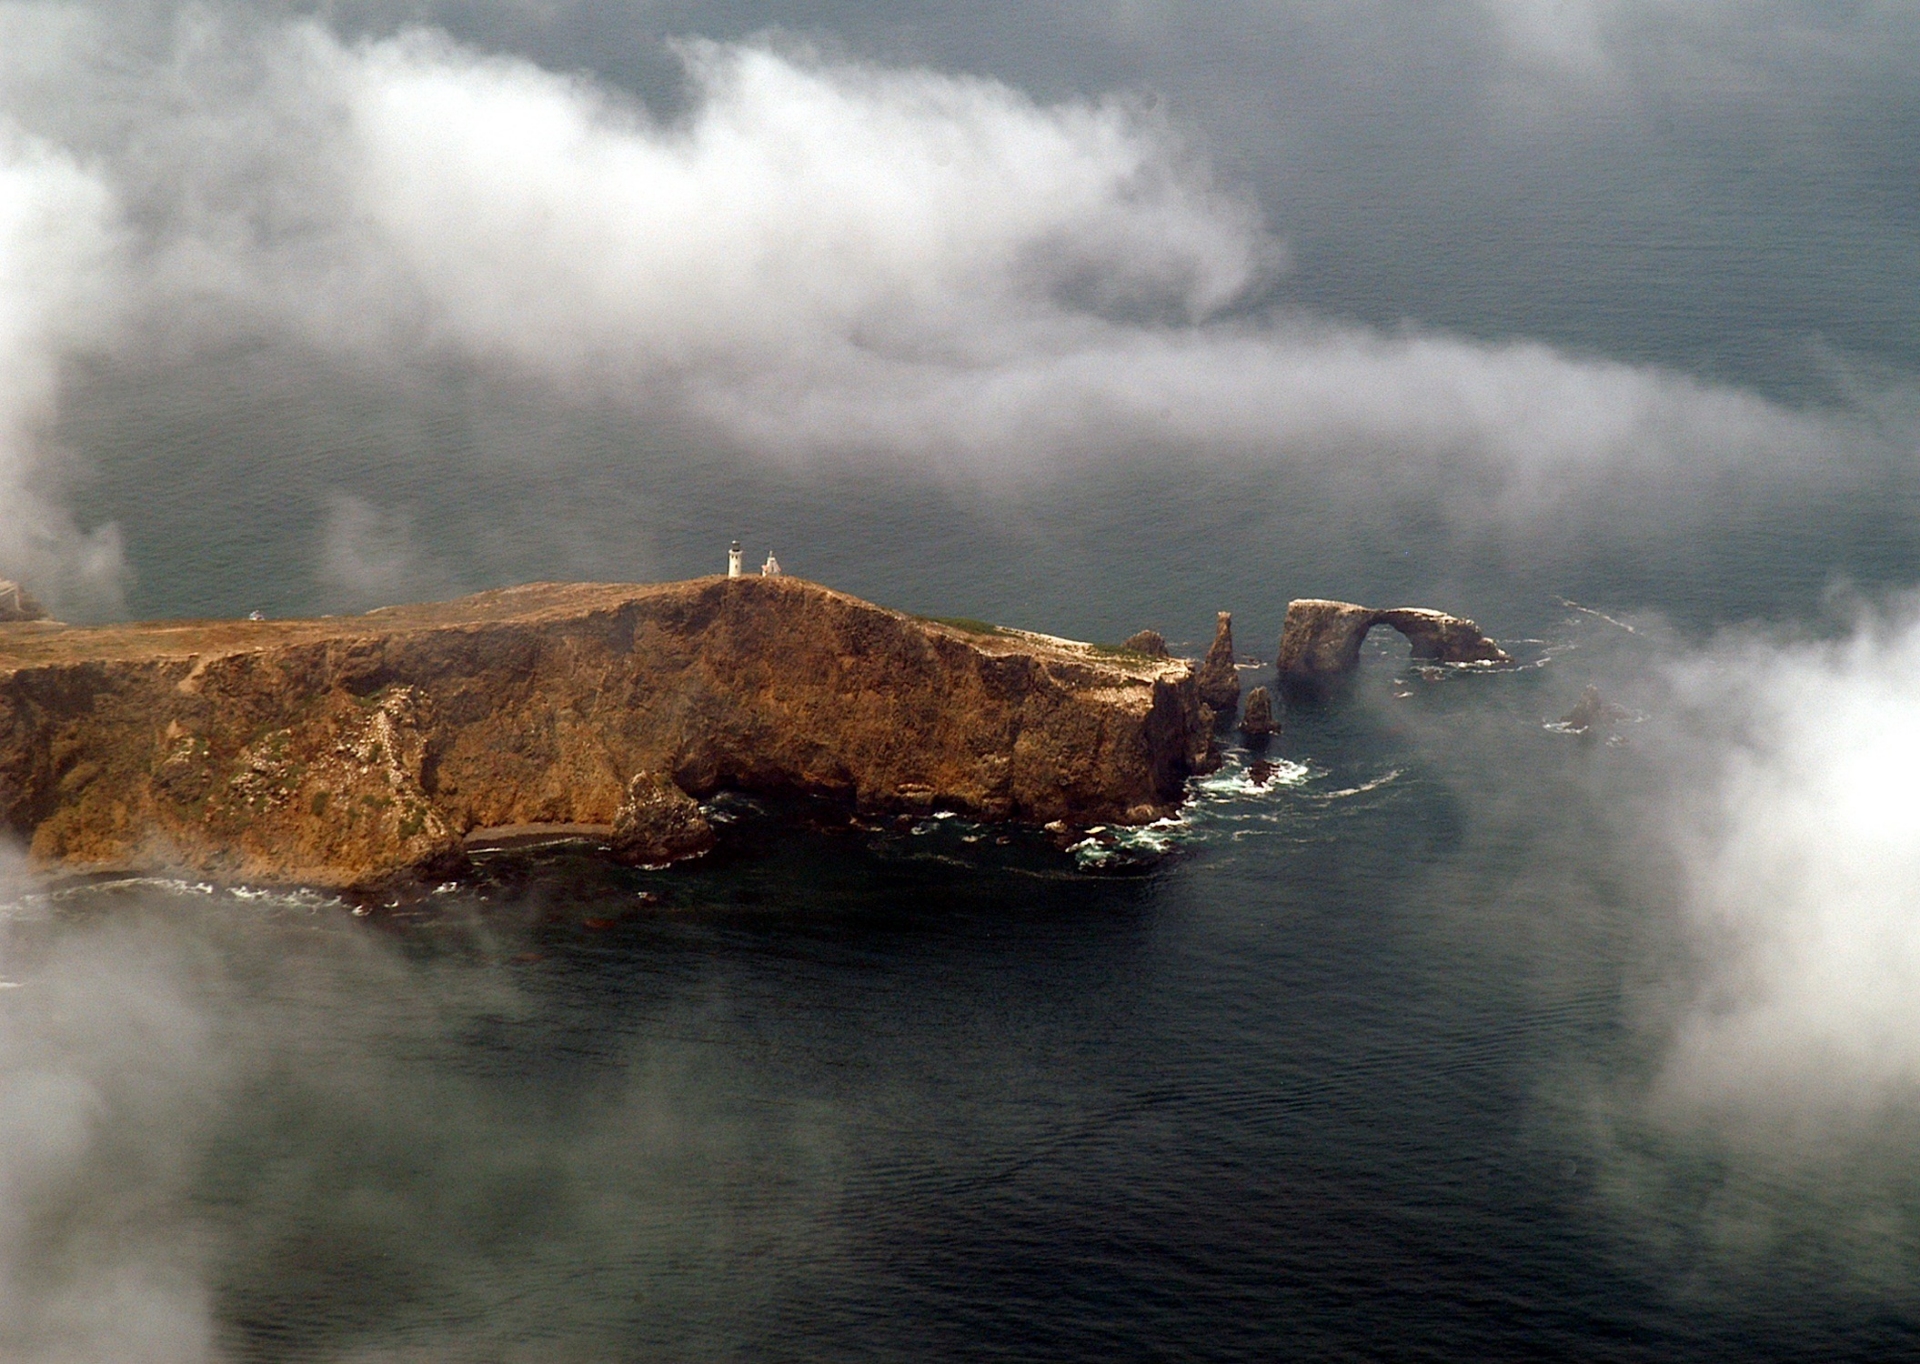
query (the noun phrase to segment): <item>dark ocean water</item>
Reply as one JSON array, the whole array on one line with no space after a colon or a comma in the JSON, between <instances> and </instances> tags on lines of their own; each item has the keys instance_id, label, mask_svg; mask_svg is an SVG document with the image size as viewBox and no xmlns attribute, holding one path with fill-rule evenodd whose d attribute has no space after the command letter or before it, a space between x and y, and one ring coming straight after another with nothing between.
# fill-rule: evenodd
<instances>
[{"instance_id":1,"label":"dark ocean water","mask_svg":"<svg viewBox=\"0 0 1920 1364\"><path fill-rule=\"evenodd\" d=\"M50 1260L106 1280L141 1265L139 1309L206 1320L211 1346L230 1359L1887 1359L1920 1350L1920 1279L1901 1239L1865 1248L1849 1235L1864 1195L1895 1220L1920 1217L1920 1200L1828 1186L1822 1169L1750 1167L1718 1137L1663 1125L1637 1097L1664 1039L1646 989L1682 967L1671 870L1631 837L1637 803L1660 798L1660 721L1642 712L1608 745L1545 728L1591 677L1634 700L1637 638L1589 614L1564 610L1506 675L1421 670L1377 638L1350 701L1292 715L1264 784L1236 749L1149 858L945 819L862 827L831 807L723 799L724 847L703 862L655 873L622 869L577 846L493 856L471 882L363 916L327 899L139 881L28 895L10 909L12 1067L79 1088L91 1139L31 1215ZM1727 1236L1728 1201L1764 1211L1769 1235Z\"/></svg>"},{"instance_id":2,"label":"dark ocean water","mask_svg":"<svg viewBox=\"0 0 1920 1364\"><path fill-rule=\"evenodd\" d=\"M1375 638L1352 698L1288 715L1279 782L1254 785L1238 752L1153 855L1103 867L1031 830L848 828L834 811L739 803L722 852L662 874L622 872L581 848L493 860L476 883L362 918L334 901L149 883L81 888L17 903L8 960L15 1071L59 1080L44 1110L92 1134L57 1178L29 1169L34 1243L90 1295L132 1279L138 1311L230 1360L1125 1359L1884 1359L1920 1351L1920 1188L1906 1175L1920 1130L1897 1113L1834 1159L1784 1160L1664 1115L1648 1098L1694 973L1680 868L1660 815L1690 779L1657 679L1670 652L1732 621L1820 623L1836 581L1873 593L1906 585L1920 564L1907 478L1799 499L1695 500L1712 514L1631 542L1533 527L1524 541L1464 546L1402 505L1326 514L1279 476L1182 467L1112 469L1014 492L866 474L759 473L668 443L641 451L613 417L546 411L563 462L473 458L459 481L395 453L480 442L454 400L304 378L283 401L251 403L272 355L182 385L105 373L65 428L102 470L84 495L125 524L139 614L322 610L305 544L347 450L367 450L364 485L410 507L446 591L533 577L653 578L704 572L728 533L771 542L791 569L892 605L1112 640L1150 623L1197 652L1217 607L1233 608L1243 653L1271 661L1286 600L1306 594L1441 606L1478 616L1527 666L1499 675L1421 672L1397 637ZM1548 730L1590 681L1636 712L1613 746Z\"/></svg>"},{"instance_id":3,"label":"dark ocean water","mask_svg":"<svg viewBox=\"0 0 1920 1364\"><path fill-rule=\"evenodd\" d=\"M1419 106L1294 152L1262 132L1240 87L1312 103L1312 51L1274 77L1212 77L1267 58L1236 38L1186 72L1110 70L1070 9L1054 53L995 6L950 53L933 18L905 51L1054 92L1167 82L1179 118L1216 121L1228 179L1244 170L1296 263L1265 304L1651 363L1825 413L1861 385L1887 420L1810 481L1755 467L1662 489L1583 483L1572 506L1484 524L1308 466L1270 467L1175 450L1012 476L743 458L618 404L416 356L395 369L266 337L71 363L50 439L76 456L66 498L81 526L119 523L136 617L347 610L534 579L660 580L716 571L733 536L802 575L898 608L1114 641L1146 625L1198 653L1218 609L1233 609L1241 652L1271 662L1287 600L1314 595L1459 610L1511 645L1524 666L1496 675L1415 669L1398 637L1374 638L1353 696L1289 716L1264 784L1238 749L1175 824L1118 853L948 819L862 828L830 808L727 799L723 847L691 866L635 873L576 846L492 857L470 881L360 917L332 898L152 881L0 891L6 914L0 1014L0 1198L21 1357L58 1359L62 1341L120 1341L93 1357L253 1361L966 1360L1883 1360L1920 1355L1920 1119L1903 1099L1780 1138L1674 1114L1657 1082L1703 976L1676 824L1718 777L1662 671L1724 628L1835 634L1851 593L1873 600L1920 583L1920 480L1913 476L1914 264L1909 84L1897 89L1885 220L1792 166L1763 176L1736 114L1643 145L1638 131L1560 175L1552 145L1512 170L1502 143L1467 164L1428 147ZM469 41L551 10L579 29L547 61L644 89L667 59L614 44L624 10L461 9ZM322 556L343 496L371 507L373 585L329 582ZM1629 711L1611 743L1552 730L1589 682ZM802 33L868 7L789 5ZM757 31L759 6L701 31Z\"/></svg>"}]
</instances>

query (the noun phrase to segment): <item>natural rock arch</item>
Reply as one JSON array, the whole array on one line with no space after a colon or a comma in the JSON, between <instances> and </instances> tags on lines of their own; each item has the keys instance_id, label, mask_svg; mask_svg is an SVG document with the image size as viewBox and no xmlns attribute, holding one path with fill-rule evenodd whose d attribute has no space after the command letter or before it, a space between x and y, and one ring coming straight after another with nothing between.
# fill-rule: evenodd
<instances>
[{"instance_id":1,"label":"natural rock arch","mask_svg":"<svg viewBox=\"0 0 1920 1364\"><path fill-rule=\"evenodd\" d=\"M1390 625L1409 640L1413 658L1451 663L1511 664L1512 658L1473 621L1426 608L1375 609L1352 603L1321 599L1296 599L1289 604L1278 652L1278 668L1281 685L1295 694L1324 692L1348 679L1358 666L1360 648L1368 632L1378 625Z\"/></svg>"}]
</instances>

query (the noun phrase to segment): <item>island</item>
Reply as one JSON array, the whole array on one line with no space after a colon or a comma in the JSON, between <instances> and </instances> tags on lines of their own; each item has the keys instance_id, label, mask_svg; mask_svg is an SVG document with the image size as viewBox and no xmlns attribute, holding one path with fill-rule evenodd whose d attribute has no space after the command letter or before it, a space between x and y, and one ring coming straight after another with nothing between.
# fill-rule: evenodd
<instances>
[{"instance_id":1,"label":"island","mask_svg":"<svg viewBox=\"0 0 1920 1364\"><path fill-rule=\"evenodd\" d=\"M0 828L26 845L36 866L63 872L175 872L235 882L362 888L458 872L471 846L537 832L599 837L631 861L664 861L702 851L714 838L697 801L722 789L829 796L868 813L955 812L984 820L1140 824L1176 810L1189 776L1217 765L1212 712L1199 695L1192 662L973 622L915 618L794 577L716 577L653 585L535 583L448 601L314 620L155 622L76 628L37 618L0 623Z\"/></svg>"}]
</instances>

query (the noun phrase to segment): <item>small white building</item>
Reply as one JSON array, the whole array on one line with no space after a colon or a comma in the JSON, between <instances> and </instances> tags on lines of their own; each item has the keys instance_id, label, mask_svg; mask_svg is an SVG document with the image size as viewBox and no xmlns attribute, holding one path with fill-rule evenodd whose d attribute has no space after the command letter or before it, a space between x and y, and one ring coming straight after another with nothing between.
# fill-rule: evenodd
<instances>
[{"instance_id":1,"label":"small white building","mask_svg":"<svg viewBox=\"0 0 1920 1364\"><path fill-rule=\"evenodd\" d=\"M761 569L761 576L779 576L782 570L771 549L767 558Z\"/></svg>"},{"instance_id":2,"label":"small white building","mask_svg":"<svg viewBox=\"0 0 1920 1364\"><path fill-rule=\"evenodd\" d=\"M742 576L742 548L740 542L736 539L731 544L728 556L728 569L727 576L731 578Z\"/></svg>"}]
</instances>

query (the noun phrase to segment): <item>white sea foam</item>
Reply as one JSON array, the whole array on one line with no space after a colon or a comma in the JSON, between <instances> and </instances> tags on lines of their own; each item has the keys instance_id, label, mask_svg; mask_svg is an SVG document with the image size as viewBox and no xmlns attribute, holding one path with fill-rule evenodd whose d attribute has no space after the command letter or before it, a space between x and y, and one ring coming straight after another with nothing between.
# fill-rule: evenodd
<instances>
[{"instance_id":1,"label":"white sea foam","mask_svg":"<svg viewBox=\"0 0 1920 1364\"><path fill-rule=\"evenodd\" d=\"M1257 780L1251 767L1232 759L1217 772L1194 780L1191 784L1192 791L1210 797L1239 798L1257 798L1272 795L1283 789L1301 785L1311 778L1313 772L1303 763L1286 759L1273 760L1269 765L1267 774Z\"/></svg>"},{"instance_id":2,"label":"white sea foam","mask_svg":"<svg viewBox=\"0 0 1920 1364\"><path fill-rule=\"evenodd\" d=\"M1329 792L1319 793L1322 800L1329 801L1348 798L1373 791L1391 783L1403 775L1402 769L1394 768L1370 780L1355 786Z\"/></svg>"}]
</instances>

